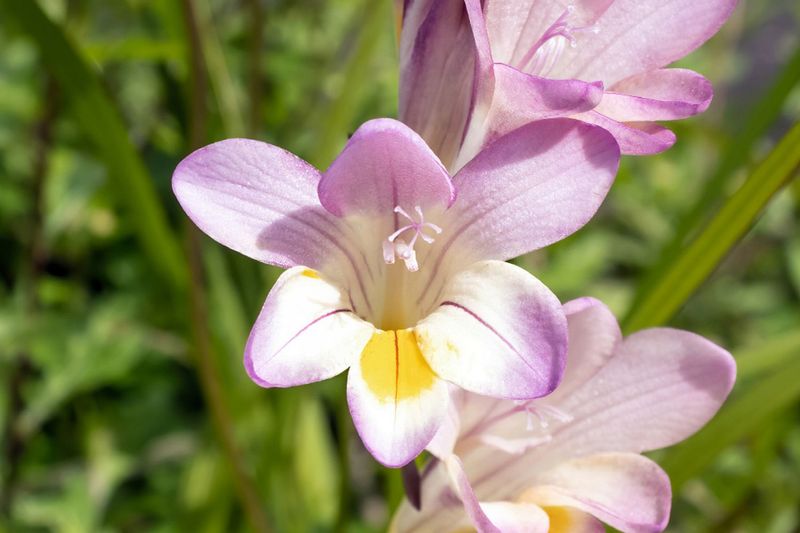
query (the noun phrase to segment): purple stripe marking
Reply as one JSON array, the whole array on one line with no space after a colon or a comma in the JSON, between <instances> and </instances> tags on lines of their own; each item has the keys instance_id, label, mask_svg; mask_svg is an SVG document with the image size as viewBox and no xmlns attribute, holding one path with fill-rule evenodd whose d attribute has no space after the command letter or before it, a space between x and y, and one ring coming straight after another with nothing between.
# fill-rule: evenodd
<instances>
[{"instance_id":1,"label":"purple stripe marking","mask_svg":"<svg viewBox=\"0 0 800 533\"><path fill-rule=\"evenodd\" d=\"M352 312L352 309L337 309L326 313L316 318L307 324L303 327L296 333L283 345L277 350L275 352L270 360L275 357L287 346L308 329L315 324L324 319L335 314L346 312Z\"/></svg>"},{"instance_id":2,"label":"purple stripe marking","mask_svg":"<svg viewBox=\"0 0 800 533\"><path fill-rule=\"evenodd\" d=\"M468 314L493 333L511 350L519 357L522 362L532 370L535 374L541 378L541 372L530 363L507 339L487 322L474 312L463 305L452 301L445 301L440 304L440 306L451 306L461 310Z\"/></svg>"}]
</instances>

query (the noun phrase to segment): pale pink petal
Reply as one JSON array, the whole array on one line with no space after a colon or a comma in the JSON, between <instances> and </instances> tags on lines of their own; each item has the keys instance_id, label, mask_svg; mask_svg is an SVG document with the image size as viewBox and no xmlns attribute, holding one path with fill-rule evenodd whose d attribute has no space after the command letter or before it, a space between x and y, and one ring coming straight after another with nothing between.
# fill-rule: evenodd
<instances>
[{"instance_id":1,"label":"pale pink petal","mask_svg":"<svg viewBox=\"0 0 800 533\"><path fill-rule=\"evenodd\" d=\"M447 410L441 424L433 438L426 447L426 450L436 457L441 459L453 453L455 445L461 429L461 419L458 410L463 391L453 386L450 394L451 400L448 404Z\"/></svg>"},{"instance_id":2,"label":"pale pink petal","mask_svg":"<svg viewBox=\"0 0 800 533\"><path fill-rule=\"evenodd\" d=\"M654 328L635 333L622 342L609 362L582 387L557 403L558 408L572 416L574 420L559 430L551 450L539 454L545 462L551 453L561 457L574 457L597 452L611 451L640 452L666 447L685 439L703 426L717 411L731 390L735 377L735 362L728 352L699 335L684 331L665 328Z\"/></svg>"},{"instance_id":3,"label":"pale pink petal","mask_svg":"<svg viewBox=\"0 0 800 533\"><path fill-rule=\"evenodd\" d=\"M613 135L617 142L622 153L628 155L650 155L662 152L674 145L676 138L672 131L653 123L627 123L619 122L594 110L588 112L577 114L572 117L588 123L593 124L601 127Z\"/></svg>"},{"instance_id":4,"label":"pale pink petal","mask_svg":"<svg viewBox=\"0 0 800 533\"><path fill-rule=\"evenodd\" d=\"M616 318L607 306L594 298L584 297L564 303L563 309L567 317L569 336L567 363L562 382L556 390L548 397L548 401L554 405L570 396L576 390L588 382L607 363L622 340L622 335Z\"/></svg>"},{"instance_id":5,"label":"pale pink petal","mask_svg":"<svg viewBox=\"0 0 800 533\"><path fill-rule=\"evenodd\" d=\"M495 81L494 91L490 108L480 122L474 121L470 126L455 168L460 168L476 155L482 147L501 136L527 123L548 118L563 117L590 110L598 104L603 96L602 83L588 83L578 80L555 80L526 74L510 66L498 63L493 66Z\"/></svg>"},{"instance_id":6,"label":"pale pink petal","mask_svg":"<svg viewBox=\"0 0 800 533\"><path fill-rule=\"evenodd\" d=\"M230 139L209 145L194 152L180 163L173 174L172 186L179 203L197 226L216 241L253 259L283 267L302 265L318 268L332 255L339 256L337 220L321 207L317 198L316 190L320 175L315 168L288 152L272 145L248 139Z\"/></svg>"},{"instance_id":7,"label":"pale pink petal","mask_svg":"<svg viewBox=\"0 0 800 533\"><path fill-rule=\"evenodd\" d=\"M729 17L736 4L736 0L615 0L597 21L598 32L585 31L572 34L577 44L565 48L555 67L549 76L559 78L572 78L603 81L607 87L633 75L661 68L683 57L701 45L715 33Z\"/></svg>"},{"instance_id":8,"label":"pale pink petal","mask_svg":"<svg viewBox=\"0 0 800 533\"><path fill-rule=\"evenodd\" d=\"M464 508L472 523L480 533L502 533L502 530L491 521L484 511L473 490L466 473L460 460L457 456L451 455L444 459L443 462L451 481L452 488L463 503Z\"/></svg>"},{"instance_id":9,"label":"pale pink petal","mask_svg":"<svg viewBox=\"0 0 800 533\"><path fill-rule=\"evenodd\" d=\"M272 289L250 334L245 351L245 369L255 382L264 387L289 387L324 380L341 373L354 363L374 331L374 327L354 314L345 295L340 288L322 279L319 274L304 267L295 267L283 273Z\"/></svg>"},{"instance_id":10,"label":"pale pink petal","mask_svg":"<svg viewBox=\"0 0 800 533\"><path fill-rule=\"evenodd\" d=\"M498 137L534 120L562 117L590 110L600 103L603 96L603 86L599 83L589 83L578 80L555 80L526 74L510 66L498 63L494 65L496 82L491 120L493 136L489 140Z\"/></svg>"},{"instance_id":11,"label":"pale pink petal","mask_svg":"<svg viewBox=\"0 0 800 533\"><path fill-rule=\"evenodd\" d=\"M455 157L463 137L472 106L475 47L462 0L435 1L429 0L417 0L407 3L404 13L400 44L400 60L399 119L419 133L444 162L451 162Z\"/></svg>"},{"instance_id":12,"label":"pale pink petal","mask_svg":"<svg viewBox=\"0 0 800 533\"><path fill-rule=\"evenodd\" d=\"M572 10L570 21L576 26L588 26L601 15L613 0L583 0L567 2L560 0L528 0L500 1L495 0L486 2L484 7L486 24L492 45L494 61L515 65L519 64L555 21L564 14L569 5Z\"/></svg>"},{"instance_id":13,"label":"pale pink petal","mask_svg":"<svg viewBox=\"0 0 800 533\"><path fill-rule=\"evenodd\" d=\"M455 275L445 287L436 310L420 321L415 328L422 353L433 369L443 378L467 390L496 397L515 398L535 398L551 392L560 381L566 349L566 320L557 298L539 281L521 268L499 261L478 262Z\"/></svg>"},{"instance_id":14,"label":"pale pink petal","mask_svg":"<svg viewBox=\"0 0 800 533\"><path fill-rule=\"evenodd\" d=\"M618 83L604 95L596 111L617 121L624 122L671 120L686 118L705 111L710 103L713 95L713 89L710 82L702 76L692 71L683 69L660 69L631 77Z\"/></svg>"},{"instance_id":15,"label":"pale pink petal","mask_svg":"<svg viewBox=\"0 0 800 533\"><path fill-rule=\"evenodd\" d=\"M397 205L412 213L416 205L424 209L435 206L445 208L452 203L455 193L449 176L439 160L420 136L400 122L390 119L375 119L365 123L353 134L342 152L323 175L318 188L320 201L326 209L337 216L354 215L379 216L394 219L397 215L393 212Z\"/></svg>"},{"instance_id":16,"label":"pale pink petal","mask_svg":"<svg viewBox=\"0 0 800 533\"><path fill-rule=\"evenodd\" d=\"M481 502L480 506L487 518L503 533L547 533L549 529L549 521L547 513L536 504L499 501L500 502Z\"/></svg>"},{"instance_id":17,"label":"pale pink petal","mask_svg":"<svg viewBox=\"0 0 800 533\"><path fill-rule=\"evenodd\" d=\"M450 474L442 461L435 460L428 463L421 474L422 478L421 492L422 500L419 510L415 509L405 498L394 516L389 528L389 533L423 533L438 532L447 533L468 530L471 526L471 522L465 510L464 505L453 489L453 484Z\"/></svg>"},{"instance_id":18,"label":"pale pink petal","mask_svg":"<svg viewBox=\"0 0 800 533\"><path fill-rule=\"evenodd\" d=\"M538 476L534 487L524 493L521 499L543 506L563 506L574 507L591 514L606 523L626 533L648 533L664 531L669 519L671 500L671 492L669 479L662 469L651 460L637 454L623 453L608 453L594 455L563 462L554 468Z\"/></svg>"},{"instance_id":19,"label":"pale pink petal","mask_svg":"<svg viewBox=\"0 0 800 533\"><path fill-rule=\"evenodd\" d=\"M612 136L600 128L567 119L550 119L526 125L500 138L488 146L453 178L458 191L458 201L448 213L447 234L441 237L443 251L453 247L460 248L474 259L509 259L542 247L564 238L583 226L597 211L613 181L619 163L619 149Z\"/></svg>"},{"instance_id":20,"label":"pale pink petal","mask_svg":"<svg viewBox=\"0 0 800 533\"><path fill-rule=\"evenodd\" d=\"M400 467L414 459L432 439L445 416L448 400L446 383L433 373L420 353L412 331L407 330L377 332L364 348L359 360L351 366L348 376L347 396L351 414L356 428L365 446L379 462L390 467Z\"/></svg>"}]
</instances>

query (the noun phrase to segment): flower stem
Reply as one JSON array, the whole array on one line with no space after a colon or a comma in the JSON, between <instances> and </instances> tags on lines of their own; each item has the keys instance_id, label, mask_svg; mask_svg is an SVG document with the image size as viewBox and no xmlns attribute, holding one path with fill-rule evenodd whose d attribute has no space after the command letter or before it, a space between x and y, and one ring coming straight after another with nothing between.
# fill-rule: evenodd
<instances>
[{"instance_id":1,"label":"flower stem","mask_svg":"<svg viewBox=\"0 0 800 533\"><path fill-rule=\"evenodd\" d=\"M218 377L219 373L214 364L213 349L208 330L208 311L204 283L201 238L197 229L186 220L185 232L188 251L190 276L189 299L191 324L196 364L202 392L211 412L212 425L222 447L223 454L229 465L235 489L250 526L257 532L266 532L270 530L267 518L261 505L261 498L242 460L242 455L235 442L232 418ZM208 85L204 64L197 13L193 0L182 0L183 10L189 43L190 63L190 103L188 140L191 149L199 148L205 141L207 117L206 98Z\"/></svg>"}]
</instances>

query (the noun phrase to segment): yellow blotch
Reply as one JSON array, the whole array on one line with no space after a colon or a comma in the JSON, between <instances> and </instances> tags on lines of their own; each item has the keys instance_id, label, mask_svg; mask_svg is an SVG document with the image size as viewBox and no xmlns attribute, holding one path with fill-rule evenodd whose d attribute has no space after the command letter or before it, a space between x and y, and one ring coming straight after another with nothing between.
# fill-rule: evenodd
<instances>
[{"instance_id":1,"label":"yellow blotch","mask_svg":"<svg viewBox=\"0 0 800 533\"><path fill-rule=\"evenodd\" d=\"M545 506L543 508L548 515L550 523L548 533L569 533L576 530L583 520L581 520L583 513L563 506Z\"/></svg>"},{"instance_id":2,"label":"yellow blotch","mask_svg":"<svg viewBox=\"0 0 800 533\"><path fill-rule=\"evenodd\" d=\"M302 271L301 275L314 279L320 279L320 277L319 273L311 269L306 269Z\"/></svg>"},{"instance_id":3,"label":"yellow blotch","mask_svg":"<svg viewBox=\"0 0 800 533\"><path fill-rule=\"evenodd\" d=\"M379 331L375 333L362 351L360 364L362 375L370 390L382 402L396 401L419 396L423 391L432 387L436 376L422 355L414 332L410 329L399 330Z\"/></svg>"}]
</instances>

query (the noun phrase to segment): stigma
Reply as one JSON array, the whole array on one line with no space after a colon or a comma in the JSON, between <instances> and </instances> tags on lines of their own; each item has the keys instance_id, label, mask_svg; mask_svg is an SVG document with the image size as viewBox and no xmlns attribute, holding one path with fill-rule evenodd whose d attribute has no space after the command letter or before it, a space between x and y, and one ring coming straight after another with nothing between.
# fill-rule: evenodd
<instances>
[{"instance_id":1,"label":"stigma","mask_svg":"<svg viewBox=\"0 0 800 533\"><path fill-rule=\"evenodd\" d=\"M437 235L443 231L439 226L430 222L426 222L420 206L415 206L416 219L401 207L397 205L393 211L408 220L408 224L402 226L386 238L383 242L383 257L386 264L393 264L398 257L403 260L407 269L412 272L418 271L419 267L414 247L419 239L430 245L435 241L434 237L424 231L428 229Z\"/></svg>"}]
</instances>

